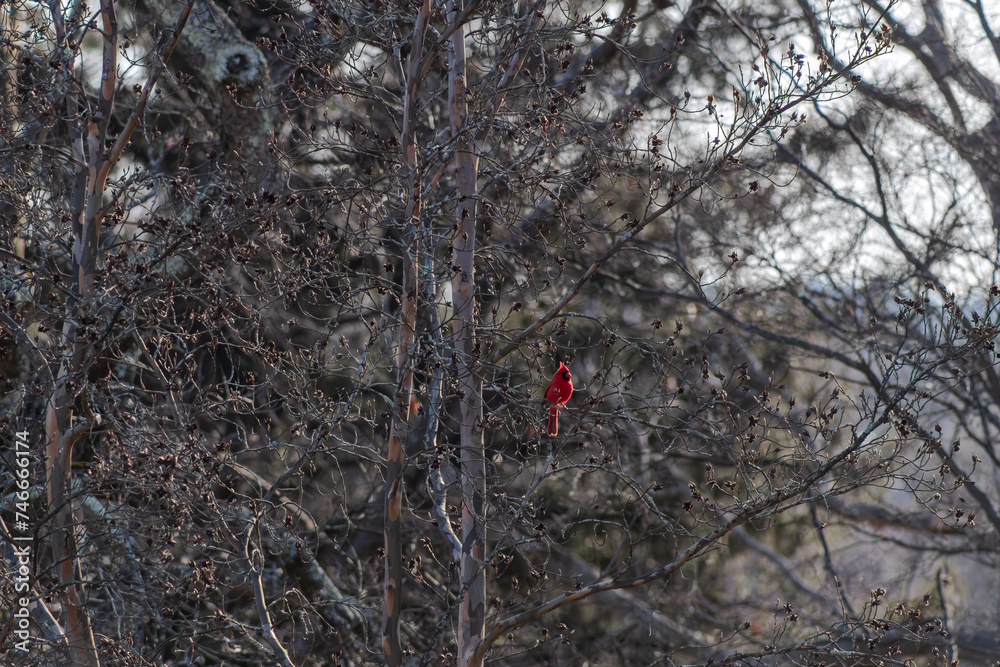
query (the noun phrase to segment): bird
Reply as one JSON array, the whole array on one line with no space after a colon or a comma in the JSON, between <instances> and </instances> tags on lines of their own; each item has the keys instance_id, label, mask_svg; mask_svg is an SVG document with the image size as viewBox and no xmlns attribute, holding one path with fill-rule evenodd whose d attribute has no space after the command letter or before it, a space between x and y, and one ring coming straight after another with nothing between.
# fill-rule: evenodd
<instances>
[{"instance_id":1,"label":"bird","mask_svg":"<svg viewBox=\"0 0 1000 667\"><path fill-rule=\"evenodd\" d=\"M548 435L553 436L558 435L558 406L567 404L573 392L572 376L569 370L561 361L559 366L546 390L545 397L552 405L549 410L547 429Z\"/></svg>"}]
</instances>

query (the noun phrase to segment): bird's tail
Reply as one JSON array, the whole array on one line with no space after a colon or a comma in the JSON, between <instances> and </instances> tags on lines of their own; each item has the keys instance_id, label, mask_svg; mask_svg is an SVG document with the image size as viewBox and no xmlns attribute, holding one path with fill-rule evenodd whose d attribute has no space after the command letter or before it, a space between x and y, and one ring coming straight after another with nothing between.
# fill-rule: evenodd
<instances>
[{"instance_id":1,"label":"bird's tail","mask_svg":"<svg viewBox=\"0 0 1000 667\"><path fill-rule=\"evenodd\" d=\"M558 408L554 405L550 407L547 428L548 435L553 436L558 434Z\"/></svg>"}]
</instances>

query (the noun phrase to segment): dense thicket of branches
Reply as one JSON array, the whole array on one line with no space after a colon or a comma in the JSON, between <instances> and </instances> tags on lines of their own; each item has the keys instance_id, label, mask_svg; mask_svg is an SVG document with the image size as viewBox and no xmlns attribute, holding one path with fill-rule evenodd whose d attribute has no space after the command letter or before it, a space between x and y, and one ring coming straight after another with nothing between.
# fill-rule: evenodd
<instances>
[{"instance_id":1,"label":"dense thicket of branches","mask_svg":"<svg viewBox=\"0 0 1000 667\"><path fill-rule=\"evenodd\" d=\"M998 323L1000 99L998 20L977 0L884 6L874 2L546 1L103 0L8 3L0 9L0 444L5 665L511 664L992 664L999 660L1000 380L994 346ZM31 647L16 648L17 544L31 535ZM572 369L576 391L553 438L546 435L544 389L561 360ZM31 442L30 523L17 525L17 431Z\"/></svg>"}]
</instances>

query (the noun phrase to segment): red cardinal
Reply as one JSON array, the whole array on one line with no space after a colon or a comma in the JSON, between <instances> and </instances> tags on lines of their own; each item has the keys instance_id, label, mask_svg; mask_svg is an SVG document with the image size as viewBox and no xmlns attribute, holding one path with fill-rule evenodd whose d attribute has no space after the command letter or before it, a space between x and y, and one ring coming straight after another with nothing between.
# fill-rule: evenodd
<instances>
[{"instance_id":1,"label":"red cardinal","mask_svg":"<svg viewBox=\"0 0 1000 667\"><path fill-rule=\"evenodd\" d=\"M552 404L549 411L547 430L548 435L555 436L558 432L558 406L567 404L573 392L572 376L565 364L561 363L546 391L545 398Z\"/></svg>"}]
</instances>

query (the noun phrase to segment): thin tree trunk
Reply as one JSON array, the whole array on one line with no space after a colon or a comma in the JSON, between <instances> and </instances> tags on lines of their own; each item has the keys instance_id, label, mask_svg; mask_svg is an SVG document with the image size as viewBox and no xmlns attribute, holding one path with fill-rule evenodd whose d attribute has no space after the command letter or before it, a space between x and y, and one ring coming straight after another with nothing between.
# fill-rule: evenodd
<instances>
[{"instance_id":1,"label":"thin tree trunk","mask_svg":"<svg viewBox=\"0 0 1000 667\"><path fill-rule=\"evenodd\" d=\"M97 420L88 413L74 423L74 404L81 391L88 364L94 353L87 332L80 329L81 324L94 319L93 286L98 263L100 231L107 209L104 199L108 176L131 138L150 92L177 42L191 9L190 0L179 17L171 40L160 54L128 123L110 150L106 149L108 124L113 112L117 75L118 27L113 0L101 0L101 27L104 40L101 87L96 104L87 116L85 156L83 134L70 122L70 138L77 162L88 166L78 171L71 204L73 213L72 286L68 307L74 314L63 325L63 341L69 350L56 378L46 411L46 479L49 507L52 514L51 550L62 592L64 611L63 623L70 647L72 664L87 667L97 667L100 663L82 584L82 571L75 535L76 518L69 495L74 444ZM61 3L53 1L50 5L60 47L65 45ZM77 100L67 96L67 118L76 115Z\"/></svg>"},{"instance_id":2,"label":"thin tree trunk","mask_svg":"<svg viewBox=\"0 0 1000 667\"><path fill-rule=\"evenodd\" d=\"M102 0L100 10L104 43L101 87L96 106L87 117L87 172L79 171L73 199L74 213L73 223L74 241L72 250L73 270L72 308L76 316L67 319L63 328L63 339L70 351L61 368L48 404L45 424L46 436L47 496L53 518L51 549L62 593L64 610L63 625L68 636L73 664L96 667L100 661L86 605L75 532L76 519L69 493L74 443L92 424L89 420L73 425L73 407L91 351L87 336L79 330L80 324L88 319L98 252L104 190L109 170L105 144L108 122L113 112L117 70L118 28L113 0ZM83 152L83 137L78 134L71 139L80 159ZM58 3L52 6L54 22L61 27L61 8Z\"/></svg>"},{"instance_id":3,"label":"thin tree trunk","mask_svg":"<svg viewBox=\"0 0 1000 667\"><path fill-rule=\"evenodd\" d=\"M466 74L465 32L463 25L452 25L449 82L451 129L456 149L455 165L459 199L453 246L452 290L455 313L454 325L458 360L458 383L461 399L460 415L461 419L460 432L462 507L462 544L460 564L460 584L465 593L459 607L457 660L460 666L480 665L470 661L485 632L484 504L485 490L485 461L482 430L482 381L478 366L480 351L476 338L474 263L476 248L476 217L478 194L477 170L478 162L471 130L467 125L468 109ZM459 0L454 0L449 6L452 23L458 21L463 8Z\"/></svg>"},{"instance_id":4,"label":"thin tree trunk","mask_svg":"<svg viewBox=\"0 0 1000 667\"><path fill-rule=\"evenodd\" d=\"M431 0L424 0L415 27L406 69L402 142L405 163L409 171L405 216L408 229L405 235L409 251L405 253L402 288L402 319L399 329L396 354L399 378L394 415L390 431L385 500L384 540L385 544L385 570L382 642L385 661L392 667L402 663L402 649L400 637L400 621L403 567L402 562L402 479L405 462L405 453L402 439L407 427L413 390L412 345L416 323L419 238L418 230L421 207L421 180L418 172L414 114L420 75L424 35L431 11Z\"/></svg>"}]
</instances>

